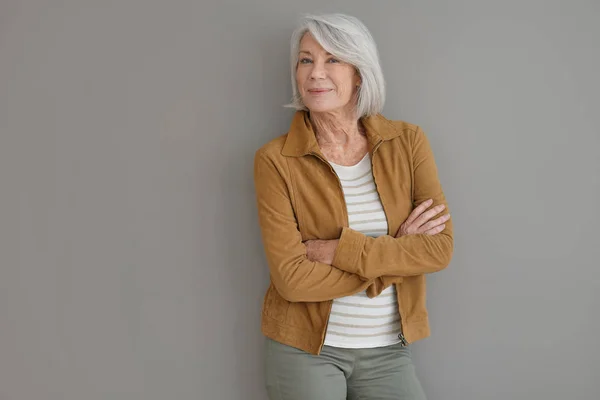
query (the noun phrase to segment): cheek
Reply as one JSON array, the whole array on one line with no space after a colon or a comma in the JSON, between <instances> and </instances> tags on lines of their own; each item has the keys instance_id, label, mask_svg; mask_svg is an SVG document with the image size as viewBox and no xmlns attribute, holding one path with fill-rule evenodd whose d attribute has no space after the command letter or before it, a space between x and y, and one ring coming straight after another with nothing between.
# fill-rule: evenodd
<instances>
[{"instance_id":1,"label":"cheek","mask_svg":"<svg viewBox=\"0 0 600 400\"><path fill-rule=\"evenodd\" d=\"M352 95L354 87L354 79L353 75L349 74L342 74L336 81L336 86L339 97L348 97Z\"/></svg>"},{"instance_id":2,"label":"cheek","mask_svg":"<svg viewBox=\"0 0 600 400\"><path fill-rule=\"evenodd\" d=\"M342 98L349 97L352 93L352 84L346 81L342 82L337 85L337 92L339 96L340 97L344 97Z\"/></svg>"},{"instance_id":3,"label":"cheek","mask_svg":"<svg viewBox=\"0 0 600 400\"><path fill-rule=\"evenodd\" d=\"M296 72L295 79L298 90L302 91L303 87L304 78L303 74L301 70L297 70Z\"/></svg>"}]
</instances>

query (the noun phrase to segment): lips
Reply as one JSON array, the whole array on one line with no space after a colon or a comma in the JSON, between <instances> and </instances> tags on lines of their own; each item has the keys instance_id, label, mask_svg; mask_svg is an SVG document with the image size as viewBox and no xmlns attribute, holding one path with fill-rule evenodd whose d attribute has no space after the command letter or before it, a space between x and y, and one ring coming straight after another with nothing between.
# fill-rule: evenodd
<instances>
[{"instance_id":1,"label":"lips","mask_svg":"<svg viewBox=\"0 0 600 400\"><path fill-rule=\"evenodd\" d=\"M310 93L314 93L316 94L321 93L325 93L331 91L332 89L319 88L317 89L308 89L309 94Z\"/></svg>"}]
</instances>

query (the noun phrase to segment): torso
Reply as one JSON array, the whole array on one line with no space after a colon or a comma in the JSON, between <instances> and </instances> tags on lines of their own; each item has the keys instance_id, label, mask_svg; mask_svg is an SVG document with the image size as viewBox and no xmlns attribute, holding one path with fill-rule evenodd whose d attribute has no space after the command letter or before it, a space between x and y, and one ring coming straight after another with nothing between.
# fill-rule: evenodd
<instances>
[{"instance_id":1,"label":"torso","mask_svg":"<svg viewBox=\"0 0 600 400\"><path fill-rule=\"evenodd\" d=\"M398 335L401 331L399 308L395 285L390 285L376 298L368 298L366 291L343 297L334 299L326 332L324 345L346 348L370 348L390 345L400 342ZM343 166L329 161L340 180L347 211L349 227L370 237L378 237L389 233L387 218L382 206L372 174L370 156L366 154L354 166Z\"/></svg>"}]
</instances>

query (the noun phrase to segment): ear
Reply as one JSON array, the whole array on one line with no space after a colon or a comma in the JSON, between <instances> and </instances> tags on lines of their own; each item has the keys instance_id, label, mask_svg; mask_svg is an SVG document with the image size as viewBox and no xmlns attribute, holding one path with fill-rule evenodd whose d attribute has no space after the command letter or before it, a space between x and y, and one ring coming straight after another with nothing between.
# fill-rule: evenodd
<instances>
[{"instance_id":1,"label":"ear","mask_svg":"<svg viewBox=\"0 0 600 400\"><path fill-rule=\"evenodd\" d=\"M356 82L356 86L359 87L360 87L360 86L362 82L362 81L359 71L355 69Z\"/></svg>"}]
</instances>

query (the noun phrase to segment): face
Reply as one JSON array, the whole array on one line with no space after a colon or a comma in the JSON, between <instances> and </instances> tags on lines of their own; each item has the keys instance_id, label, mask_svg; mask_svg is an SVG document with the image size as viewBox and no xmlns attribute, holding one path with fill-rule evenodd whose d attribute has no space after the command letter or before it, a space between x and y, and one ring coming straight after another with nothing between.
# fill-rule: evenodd
<instances>
[{"instance_id":1,"label":"face","mask_svg":"<svg viewBox=\"0 0 600 400\"><path fill-rule=\"evenodd\" d=\"M360 78L355 68L351 65L339 60L327 52L308 32L303 37L300 43L296 73L296 83L304 104L312 112L336 112L350 109L355 107L357 87L360 83Z\"/></svg>"}]
</instances>

